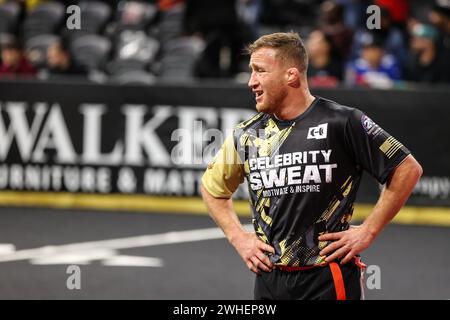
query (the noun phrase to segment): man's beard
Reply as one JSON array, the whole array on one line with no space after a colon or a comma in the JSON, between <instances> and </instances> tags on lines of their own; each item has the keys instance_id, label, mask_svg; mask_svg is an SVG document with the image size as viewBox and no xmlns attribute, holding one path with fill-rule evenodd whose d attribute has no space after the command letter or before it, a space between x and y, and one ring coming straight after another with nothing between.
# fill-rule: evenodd
<instances>
[{"instance_id":1,"label":"man's beard","mask_svg":"<svg viewBox=\"0 0 450 320\"><path fill-rule=\"evenodd\" d=\"M262 104L257 102L256 106L256 110L263 113L270 114L274 114L279 108L285 96L285 92L281 91L282 92L279 92L275 95L269 96L267 92L264 93L265 96L263 102L262 100Z\"/></svg>"}]
</instances>

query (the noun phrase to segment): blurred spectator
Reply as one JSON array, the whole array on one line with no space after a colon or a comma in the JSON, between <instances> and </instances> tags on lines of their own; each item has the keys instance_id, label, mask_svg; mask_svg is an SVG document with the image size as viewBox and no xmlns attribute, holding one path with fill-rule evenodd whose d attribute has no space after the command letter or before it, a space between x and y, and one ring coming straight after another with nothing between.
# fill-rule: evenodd
<instances>
[{"instance_id":1,"label":"blurred spectator","mask_svg":"<svg viewBox=\"0 0 450 320\"><path fill-rule=\"evenodd\" d=\"M140 29L143 29L147 26L141 22L145 21L145 12L144 12L146 4L144 2L134 1L127 1L122 6L122 13L120 19L120 24L126 26L136 26ZM171 8L167 2L165 2L161 5L165 6L165 11ZM176 4L171 4L174 5Z\"/></svg>"},{"instance_id":2,"label":"blurred spectator","mask_svg":"<svg viewBox=\"0 0 450 320\"><path fill-rule=\"evenodd\" d=\"M342 79L342 64L339 59L336 58L336 49L333 44L331 37L320 30L311 31L306 44L309 56L308 77L311 86L330 87L337 86Z\"/></svg>"},{"instance_id":3,"label":"blurred spectator","mask_svg":"<svg viewBox=\"0 0 450 320\"><path fill-rule=\"evenodd\" d=\"M34 76L36 72L35 68L28 62L23 53L20 44L15 38L11 37L9 39L5 39L2 44L1 51L1 59L2 63L0 67L0 77L7 77L16 75L27 76Z\"/></svg>"},{"instance_id":4,"label":"blurred spectator","mask_svg":"<svg viewBox=\"0 0 450 320\"><path fill-rule=\"evenodd\" d=\"M237 7L237 11L239 20L243 26L242 30L246 32L245 42L252 42L258 38L259 34L258 29L259 25L259 21L262 5L262 0L238 0Z\"/></svg>"},{"instance_id":5,"label":"blurred spectator","mask_svg":"<svg viewBox=\"0 0 450 320\"><path fill-rule=\"evenodd\" d=\"M385 8L389 11L393 24L398 27L402 30L405 30L406 24L409 18L410 6L410 0L375 0L374 3L380 7Z\"/></svg>"},{"instance_id":6,"label":"blurred spectator","mask_svg":"<svg viewBox=\"0 0 450 320\"><path fill-rule=\"evenodd\" d=\"M436 0L434 5L428 15L428 19L433 26L439 30L440 34L438 42L438 45L445 49L450 51L450 0Z\"/></svg>"},{"instance_id":7,"label":"blurred spectator","mask_svg":"<svg viewBox=\"0 0 450 320\"><path fill-rule=\"evenodd\" d=\"M347 69L346 80L348 84L384 88L392 87L395 81L401 79L401 72L398 64L393 56L385 53L383 40L377 33L366 33L363 38L361 54L361 57L351 62Z\"/></svg>"},{"instance_id":8,"label":"blurred spectator","mask_svg":"<svg viewBox=\"0 0 450 320\"><path fill-rule=\"evenodd\" d=\"M158 0L158 8L162 11L166 11L171 9L185 2L185 0Z\"/></svg>"},{"instance_id":9,"label":"blurred spectator","mask_svg":"<svg viewBox=\"0 0 450 320\"><path fill-rule=\"evenodd\" d=\"M204 54L197 68L196 76L203 77L229 77L239 72L239 62L242 58L242 49L244 45L237 15L236 4L236 0L187 0L185 12L185 29L188 35L198 35L202 37L206 43Z\"/></svg>"},{"instance_id":10,"label":"blurred spectator","mask_svg":"<svg viewBox=\"0 0 450 320\"><path fill-rule=\"evenodd\" d=\"M179 47L167 43L186 35L192 35L206 44L194 52L202 57L195 60L195 76L212 78L232 77L246 69L248 59L242 55L244 45L258 37L261 31L265 33L287 30L294 30L305 36L310 33L307 43L310 58L308 77L312 86L336 86L345 78L347 83L362 85L389 86L403 74L398 66L403 66L405 78L412 81L431 82L449 82L450 30L450 0L421 1L417 0L217 0L96 0L106 3L114 10L112 21L108 20L108 35L117 47L122 30L132 29L154 37L160 44L160 51L147 67L157 72L162 66L173 65L171 49ZM84 67L79 49L72 57L64 42L57 45L42 49L49 69L39 74L44 77L49 74L86 76L94 70L92 66ZM34 68L40 69L45 62L45 58L38 64L30 64L17 45L6 45L1 55L6 56L0 70L1 74L35 74ZM49 1L61 2L66 6L89 0L0 0L0 3L11 1L19 3L21 9L14 28L2 32L13 33L22 30L22 39L28 50L29 44L25 31L27 15L38 6ZM381 30L366 31L367 7L370 3L381 7ZM58 27L42 33L64 38L64 29ZM421 21L428 21L436 32L422 26ZM92 32L98 34L104 32L100 29ZM42 24L31 26L32 31ZM74 32L70 30L71 38L75 39ZM176 68L183 69L180 63ZM408 30L404 25L408 21Z\"/></svg>"},{"instance_id":11,"label":"blurred spectator","mask_svg":"<svg viewBox=\"0 0 450 320\"><path fill-rule=\"evenodd\" d=\"M334 1L328 0L323 2L321 6L320 19L320 27L322 31L331 36L339 54L341 61L344 61L348 58L352 44L353 38L353 31L344 24L343 15L343 6Z\"/></svg>"},{"instance_id":12,"label":"blurred spectator","mask_svg":"<svg viewBox=\"0 0 450 320\"><path fill-rule=\"evenodd\" d=\"M432 26L424 24L415 24L412 30L411 41L411 50L405 69L405 76L406 80L431 83L446 82L450 82L450 62L446 54L446 50L438 47L437 43L439 35L437 30Z\"/></svg>"},{"instance_id":13,"label":"blurred spectator","mask_svg":"<svg viewBox=\"0 0 450 320\"><path fill-rule=\"evenodd\" d=\"M27 12L29 12L33 10L34 8L38 6L42 3L48 1L46 0L20 0L16 2L19 2L24 5Z\"/></svg>"},{"instance_id":14,"label":"blurred spectator","mask_svg":"<svg viewBox=\"0 0 450 320\"><path fill-rule=\"evenodd\" d=\"M366 25L366 21L367 17L366 10L368 6L372 4L373 0L336 0L336 2L342 6L344 10L344 24L354 30L357 30Z\"/></svg>"},{"instance_id":15,"label":"blurred spectator","mask_svg":"<svg viewBox=\"0 0 450 320\"><path fill-rule=\"evenodd\" d=\"M371 30L372 33L377 34L377 37L381 38L384 44L384 48L386 53L394 56L399 65L403 65L405 63L407 56L407 47L403 32L393 25L391 17L389 12L386 8L381 8L381 17L380 21L381 29L377 29ZM354 40L351 57L354 59L361 55L362 45L367 34L367 30L361 29L355 33Z\"/></svg>"},{"instance_id":16,"label":"blurred spectator","mask_svg":"<svg viewBox=\"0 0 450 320\"><path fill-rule=\"evenodd\" d=\"M65 41L62 40L55 43L48 48L47 53L47 60L48 72L52 75L87 75L88 71L84 68L73 63L70 52Z\"/></svg>"}]
</instances>

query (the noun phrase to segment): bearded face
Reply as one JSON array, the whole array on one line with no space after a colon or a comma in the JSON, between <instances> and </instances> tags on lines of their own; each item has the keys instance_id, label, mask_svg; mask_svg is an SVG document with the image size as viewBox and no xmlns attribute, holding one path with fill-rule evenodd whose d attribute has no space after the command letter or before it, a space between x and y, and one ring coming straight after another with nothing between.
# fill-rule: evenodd
<instances>
[{"instance_id":1,"label":"bearded face","mask_svg":"<svg viewBox=\"0 0 450 320\"><path fill-rule=\"evenodd\" d=\"M255 94L256 106L257 111L272 114L276 113L282 106L283 102L287 95L287 89L284 80L284 76L286 69L278 58L276 49L270 48L261 48L253 53L250 59L250 66L252 70L252 74L250 79L248 85Z\"/></svg>"}]
</instances>

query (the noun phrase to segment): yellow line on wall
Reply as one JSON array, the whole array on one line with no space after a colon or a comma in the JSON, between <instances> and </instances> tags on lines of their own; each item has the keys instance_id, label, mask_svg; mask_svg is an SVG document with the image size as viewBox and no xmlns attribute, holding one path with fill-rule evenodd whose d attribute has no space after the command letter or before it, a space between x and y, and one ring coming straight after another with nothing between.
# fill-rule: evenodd
<instances>
[{"instance_id":1,"label":"yellow line on wall","mask_svg":"<svg viewBox=\"0 0 450 320\"><path fill-rule=\"evenodd\" d=\"M76 193L24 192L5 191L0 193L0 206L16 206L39 207L84 209L97 210L128 211L133 211L186 214L207 214L207 211L200 197L172 197L139 195L109 194L105 195L97 194ZM406 206L401 211L394 219L394 223L405 224L431 225L442 226L450 226L450 208L436 207L424 207ZM361 221L370 213L373 205L365 204L356 204L353 217L353 221ZM244 200L236 200L234 204L235 209L238 214L243 217L250 217L250 210L248 202Z\"/></svg>"}]
</instances>

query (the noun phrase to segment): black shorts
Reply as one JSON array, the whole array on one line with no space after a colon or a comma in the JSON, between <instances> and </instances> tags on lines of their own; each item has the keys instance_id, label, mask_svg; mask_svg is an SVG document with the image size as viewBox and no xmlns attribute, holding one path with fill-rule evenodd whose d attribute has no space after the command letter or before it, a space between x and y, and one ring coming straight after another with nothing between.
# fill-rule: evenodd
<instances>
[{"instance_id":1,"label":"black shorts","mask_svg":"<svg viewBox=\"0 0 450 320\"><path fill-rule=\"evenodd\" d=\"M335 262L333 266L329 265L300 271L284 271L279 269L275 269L271 272L265 272L261 271L260 275L257 275L255 280L254 295L255 300L324 300L334 300L343 298L347 300L360 300L362 296L361 277L361 271L359 266L352 262L350 262L344 265L340 265ZM332 266L334 270L332 274Z\"/></svg>"}]
</instances>

